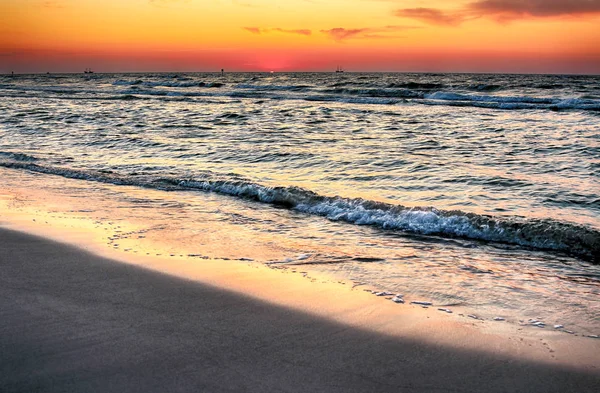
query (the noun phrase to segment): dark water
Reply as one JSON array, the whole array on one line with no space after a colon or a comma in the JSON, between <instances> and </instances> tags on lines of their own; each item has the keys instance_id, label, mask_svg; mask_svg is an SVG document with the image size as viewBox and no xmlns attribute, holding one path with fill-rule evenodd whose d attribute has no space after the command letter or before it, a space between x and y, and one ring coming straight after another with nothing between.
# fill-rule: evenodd
<instances>
[{"instance_id":1,"label":"dark water","mask_svg":"<svg viewBox=\"0 0 600 393\"><path fill-rule=\"evenodd\" d=\"M202 213L202 219L252 231L263 243L275 244L282 257L267 262L304 265L385 289L432 299L438 304L460 304L518 319L542 314L591 332L599 326L600 258L600 77L566 76L381 74L180 74L68 75L0 77L0 164L17 184L19 173L40 173L36 187L50 187L55 176L84 180L89 189L97 189L99 183L137 186L183 196L189 209L168 210L155 200L152 213L172 230L193 231L195 204L215 204L214 215ZM232 210L224 215L218 206Z\"/></svg>"}]
</instances>

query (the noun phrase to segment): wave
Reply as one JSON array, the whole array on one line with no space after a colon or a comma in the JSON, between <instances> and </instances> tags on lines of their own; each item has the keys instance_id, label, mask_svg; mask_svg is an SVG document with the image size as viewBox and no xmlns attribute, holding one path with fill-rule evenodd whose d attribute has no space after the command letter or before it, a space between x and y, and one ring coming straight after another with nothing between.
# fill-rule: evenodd
<instances>
[{"instance_id":1,"label":"wave","mask_svg":"<svg viewBox=\"0 0 600 393\"><path fill-rule=\"evenodd\" d=\"M224 84L220 82L208 82L196 81L192 82L184 81L144 81L137 79L139 80L118 80L113 83L114 86L137 86L139 85L149 87L171 87L178 88L197 87L201 87L216 88L224 86Z\"/></svg>"},{"instance_id":2,"label":"wave","mask_svg":"<svg viewBox=\"0 0 600 393\"><path fill-rule=\"evenodd\" d=\"M321 92L332 95L336 94L340 95L363 96L378 98L382 97L389 98L421 98L425 97L425 93L409 89L376 88L355 89L347 88L337 88L333 89L326 89Z\"/></svg>"},{"instance_id":3,"label":"wave","mask_svg":"<svg viewBox=\"0 0 600 393\"><path fill-rule=\"evenodd\" d=\"M564 111L577 110L593 112L600 112L600 99L594 94L576 94L572 97L548 97L520 90L512 95L497 94L496 91L514 89L520 85L505 85L486 80L479 83L472 80L456 83L433 81L416 81L394 82L376 80L341 80L331 84L285 83L269 85L251 81L237 82L230 81L226 84L208 77L203 81L197 79L172 77L160 79L133 78L112 80L112 87L108 90L104 85L98 86L88 84L71 86L0 84L0 94L4 97L15 97L50 94L52 98L69 99L113 99L133 100L146 96L154 99L178 97L182 100L194 100L194 97L213 97L218 96L238 98L249 98L285 100L332 101L357 104L374 104L391 105L403 103L473 107L502 110L541 110ZM545 89L561 89L565 85L557 83L537 84L528 83L527 88ZM118 95L126 96L119 99Z\"/></svg>"},{"instance_id":4,"label":"wave","mask_svg":"<svg viewBox=\"0 0 600 393\"><path fill-rule=\"evenodd\" d=\"M235 88L242 89L252 89L268 91L306 91L311 89L311 86L307 85L262 85L242 84L238 84Z\"/></svg>"},{"instance_id":5,"label":"wave","mask_svg":"<svg viewBox=\"0 0 600 393\"><path fill-rule=\"evenodd\" d=\"M445 85L438 83L425 83L409 82L398 84L390 84L384 88L358 88L340 87L320 89L314 89L308 85L265 85L239 84L235 86L234 90L223 93L230 96L251 98L264 95L260 93L274 91L305 92L310 93L300 97L287 97L291 98L301 98L312 101L363 102L353 101L349 97L361 97L424 100L435 101L439 104L485 107L499 109L551 109L555 110L568 109L600 110L600 101L584 98L570 98L566 99L541 97L482 95L440 90L435 90ZM140 80L131 81L116 81L115 85L129 86L133 89L122 93L164 96L201 96L205 94L176 90L140 90L138 85L146 87L222 87L223 83L215 82L210 83L200 82L144 82ZM500 85L470 85L466 89L481 92L490 92L500 90ZM379 101L374 100L370 102L388 104L402 101Z\"/></svg>"},{"instance_id":6,"label":"wave","mask_svg":"<svg viewBox=\"0 0 600 393\"><path fill-rule=\"evenodd\" d=\"M306 101L327 102L335 102L355 104L365 104L388 105L392 105L397 104L404 101L401 99L390 98L380 97L346 97L334 96L314 95L312 96L307 96L303 99Z\"/></svg>"},{"instance_id":7,"label":"wave","mask_svg":"<svg viewBox=\"0 0 600 393\"><path fill-rule=\"evenodd\" d=\"M450 83L450 84L438 82L419 82L415 81L401 82L395 82L389 83L385 86L377 85L376 83L364 82L359 82L351 80L345 80L339 82L333 83L327 86L334 88L340 87L361 86L373 88L401 88L425 91L439 90L448 88L462 90L485 92L491 92L509 89L516 87L548 90L563 89L568 86L561 84L555 83L529 84L521 84L517 86L491 83L466 83L462 84Z\"/></svg>"},{"instance_id":8,"label":"wave","mask_svg":"<svg viewBox=\"0 0 600 393\"><path fill-rule=\"evenodd\" d=\"M112 96L105 99L112 100L126 100L124 101L133 100L137 100L142 99L144 98L140 97L130 94L124 94L126 95L118 96Z\"/></svg>"},{"instance_id":9,"label":"wave","mask_svg":"<svg viewBox=\"0 0 600 393\"><path fill-rule=\"evenodd\" d=\"M365 82L360 82L349 80L329 84L328 87L335 88L355 86L362 86L366 88L385 88L390 89L399 88L415 90L421 90L425 91L438 90L446 88L453 88L478 91L495 91L504 89L503 86L495 84L465 84L467 85L454 84L448 85L444 83L434 82L418 82L414 81L402 82L393 82L383 86L377 83Z\"/></svg>"},{"instance_id":10,"label":"wave","mask_svg":"<svg viewBox=\"0 0 600 393\"><path fill-rule=\"evenodd\" d=\"M533 86L534 88L538 89L553 90L558 89L562 89L566 87L568 87L563 84L551 83L544 83L540 84L537 84ZM531 87L526 85L522 87Z\"/></svg>"},{"instance_id":11,"label":"wave","mask_svg":"<svg viewBox=\"0 0 600 393\"><path fill-rule=\"evenodd\" d=\"M127 80L118 80L114 82L113 85L118 86L125 86L138 85L143 83L143 81L141 80L125 81Z\"/></svg>"},{"instance_id":12,"label":"wave","mask_svg":"<svg viewBox=\"0 0 600 393\"><path fill-rule=\"evenodd\" d=\"M492 85L484 84L477 84L475 85L469 85L468 88L470 90L487 92L491 92L498 91L504 89L504 87L500 85L490 84Z\"/></svg>"},{"instance_id":13,"label":"wave","mask_svg":"<svg viewBox=\"0 0 600 393\"><path fill-rule=\"evenodd\" d=\"M521 96L508 96L490 95L468 94L450 91L438 91L428 92L403 88L367 88L363 89L349 88L322 89L322 93L335 98L326 99L322 96L309 97L313 100L330 100L343 101L345 96L356 97L389 98L404 99L427 104L481 107L493 109L505 109L509 110L522 109L576 110L600 111L600 101L587 98L556 98ZM485 85L481 91L495 88Z\"/></svg>"},{"instance_id":14,"label":"wave","mask_svg":"<svg viewBox=\"0 0 600 393\"><path fill-rule=\"evenodd\" d=\"M3 157L8 158L12 160L29 162L38 160L37 158L31 155L25 154L24 153L6 152L0 151L0 157Z\"/></svg>"},{"instance_id":15,"label":"wave","mask_svg":"<svg viewBox=\"0 0 600 393\"><path fill-rule=\"evenodd\" d=\"M62 176L68 178L102 182L120 185L147 187L163 190L197 190L233 196L278 206L309 214L325 217L333 221L341 221L358 225L368 225L387 230L392 230L416 234L469 239L520 246L532 249L563 252L599 264L600 262L600 232L584 226L547 219L524 219L513 217L497 217L464 212L458 210L450 211L437 209L433 207L413 208L357 198L348 198L337 196L324 196L299 187L272 187L259 184L231 175L227 178L208 173L201 175L197 178L181 179L173 177L123 176L113 173L84 171L40 165L28 162L12 161L0 161L0 166Z\"/></svg>"},{"instance_id":16,"label":"wave","mask_svg":"<svg viewBox=\"0 0 600 393\"><path fill-rule=\"evenodd\" d=\"M569 98L565 99L557 98L548 98L521 96L501 96L479 95L472 95L459 93L438 91L424 96L428 103L447 105L484 107L494 109L539 109L562 110L579 110L600 111L600 101L580 98Z\"/></svg>"},{"instance_id":17,"label":"wave","mask_svg":"<svg viewBox=\"0 0 600 393\"><path fill-rule=\"evenodd\" d=\"M342 80L344 81L340 81L333 83L329 84L328 87L335 88L335 87L356 86L373 86L372 82L359 81L353 80Z\"/></svg>"},{"instance_id":18,"label":"wave","mask_svg":"<svg viewBox=\"0 0 600 393\"><path fill-rule=\"evenodd\" d=\"M446 86L442 83L422 82L407 82L405 83L391 83L386 87L391 88L404 88L413 90L417 89L424 90L431 90L444 88Z\"/></svg>"},{"instance_id":19,"label":"wave","mask_svg":"<svg viewBox=\"0 0 600 393\"><path fill-rule=\"evenodd\" d=\"M462 101L498 102L507 103L519 103L542 104L551 104L556 102L556 99L550 98L544 98L521 96L500 96L478 95L471 95L452 92L438 91L427 95L424 98L435 100Z\"/></svg>"}]
</instances>

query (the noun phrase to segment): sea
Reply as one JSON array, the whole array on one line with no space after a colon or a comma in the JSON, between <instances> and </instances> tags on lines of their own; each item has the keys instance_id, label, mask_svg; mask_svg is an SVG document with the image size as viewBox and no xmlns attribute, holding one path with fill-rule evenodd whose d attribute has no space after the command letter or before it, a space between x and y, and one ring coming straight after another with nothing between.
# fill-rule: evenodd
<instances>
[{"instance_id":1,"label":"sea","mask_svg":"<svg viewBox=\"0 0 600 393\"><path fill-rule=\"evenodd\" d=\"M107 246L119 250L126 239L138 241L135 252L145 250L145 241L163 245L166 255L183 255L200 266L207 257L226 264L257 263L305 274L333 277L356 288L400 295L408 303L421 300L442 309L459 309L478 319L523 325L527 329L558 329L573 334L600 335L600 76L330 72L326 73L168 73L0 75L0 192L14 197L14 208L29 203L58 214L75 214L110 227ZM62 203L23 197L23 190L62 196ZM128 233L117 229L130 221L142 229Z\"/></svg>"}]
</instances>

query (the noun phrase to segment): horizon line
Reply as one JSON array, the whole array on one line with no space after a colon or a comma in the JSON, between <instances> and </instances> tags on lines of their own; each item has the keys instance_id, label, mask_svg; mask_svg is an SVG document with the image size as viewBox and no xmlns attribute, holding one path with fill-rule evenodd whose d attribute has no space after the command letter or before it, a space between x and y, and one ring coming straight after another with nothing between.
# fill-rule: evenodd
<instances>
[{"instance_id":1,"label":"horizon line","mask_svg":"<svg viewBox=\"0 0 600 393\"><path fill-rule=\"evenodd\" d=\"M595 74L585 73L555 73L533 72L500 72L478 71L377 71L350 71L344 70L343 74L440 74L453 74L496 75L529 75L552 76L586 76L595 77L600 76L600 73ZM30 75L106 75L133 74L223 74L220 69L215 71L119 71L111 71L109 72L95 71L91 74L82 71L76 72L28 72L24 73L18 72L14 72L0 73L0 76L8 76L19 75L23 76ZM224 74L292 74L296 73L315 74L336 74L336 70L330 71L231 71L224 70Z\"/></svg>"}]
</instances>

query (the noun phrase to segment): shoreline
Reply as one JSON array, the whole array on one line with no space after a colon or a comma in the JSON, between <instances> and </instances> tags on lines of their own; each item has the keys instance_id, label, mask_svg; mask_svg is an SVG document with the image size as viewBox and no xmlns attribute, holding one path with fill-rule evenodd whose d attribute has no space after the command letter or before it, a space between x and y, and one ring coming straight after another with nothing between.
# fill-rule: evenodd
<instances>
[{"instance_id":1,"label":"shoreline","mask_svg":"<svg viewBox=\"0 0 600 393\"><path fill-rule=\"evenodd\" d=\"M139 390L154 391L180 390L241 391L431 391L453 389L457 391L594 391L600 381L600 371L592 365L575 364L586 347L591 360L598 354L588 340L568 340L570 351L555 349L556 355L571 361L552 364L546 360L507 356L506 345L523 354L536 341L552 342L549 338L538 340L483 333L477 328L460 328L455 324L439 324L433 312L415 313L407 306L394 319L403 329L395 328L382 318L390 302L377 301L364 293L345 293L339 299L321 299L328 312L338 311L329 318L260 300L252 293L242 294L191 278L187 279L100 257L75 247L0 227L2 277L0 312L4 321L0 336L2 354L0 387L6 392L30 390L59 391ZM472 345L454 348L419 339L420 334L433 330L444 330L440 336L474 342L493 351L475 350ZM379 332L341 321L360 318L355 308L343 304L348 298L364 298L364 304L371 304L362 322L379 325ZM245 274L235 286L257 286L248 272L255 268L240 263ZM317 293L322 297L327 291L322 288Z\"/></svg>"},{"instance_id":2,"label":"shoreline","mask_svg":"<svg viewBox=\"0 0 600 393\"><path fill-rule=\"evenodd\" d=\"M386 289L361 284L302 266L289 266L267 263L273 257L259 244L243 245L231 253L231 241L246 240L230 238L230 234L220 231L224 239L211 238L199 245L176 241L173 234L166 233L160 237L146 233L151 224L146 217L140 221L132 215L124 217L105 201L97 201L97 192L87 194L84 205L76 197L59 195L52 189L42 189L22 188L8 189L0 198L0 227L24 232L80 248L98 256L196 282L211 285L278 306L285 307L377 333L416 340L445 347L489 352L514 358L584 369L600 361L600 340L587 337L585 333L567 334L567 329L555 330L551 324L542 329L524 321L492 321L491 317L476 319L470 317L476 310L456 305L451 307L453 313L447 313L436 305L425 308L410 302L428 300L410 295L405 304L397 304L389 300L392 296L374 296L371 291ZM128 187L128 192L139 196L147 191ZM63 187L75 187L80 182L69 181L61 183ZM523 345L510 344L510 338L523 339ZM221 249L228 258L218 258ZM103 188L99 193L110 192L110 188Z\"/></svg>"},{"instance_id":3,"label":"shoreline","mask_svg":"<svg viewBox=\"0 0 600 393\"><path fill-rule=\"evenodd\" d=\"M590 337L598 334L597 322L588 323L585 327L546 312L542 305L525 313L511 313L509 309L478 308L470 304L452 303L430 297L426 290L421 292L410 285L390 288L384 283L311 267L318 259L310 259L308 264L304 264L307 255L329 251L314 242L300 247L288 242L285 235L265 236L259 231L258 236L245 226L224 224L208 214L197 216L186 221L187 217L155 214L155 209L136 209L136 205L127 203L128 198L161 201L167 204L193 203L211 212L223 209L229 214L237 214L230 204L238 202L210 194L167 193L128 186L99 185L92 188L85 182L43 175L19 173L0 170L7 178L8 185L0 195L0 225L80 247L101 256L165 273L210 284L253 296L271 303L314 313L323 317L339 316L341 322L368 329L406 336L417 335L420 339L442 345L480 349L484 346L469 341L469 332L465 333L467 344L446 338L437 328L419 335L413 330L396 326L395 319L400 313L404 319L407 308L420 317L452 325L455 332L466 327L488 334L524 336L531 339L548 338L560 342L583 338L600 351L600 341ZM379 320L387 322L377 325L340 311L322 299L327 297L344 297L343 302L358 309L376 310ZM389 291L405 294L405 304L391 304L391 296L376 297L364 291ZM434 302L426 311L418 305L411 305L412 301ZM479 289L494 293L494 282L490 281ZM400 271L403 275L420 274L418 269ZM490 267L465 260L467 269L470 262L484 269ZM539 359L539 355L524 353L526 358ZM542 358L550 362L557 361L546 353ZM412 255L407 253L396 252L397 256ZM491 302L495 298L481 294ZM446 307L450 307L453 313L445 313ZM502 270L511 266L495 266ZM174 219L178 225L171 225Z\"/></svg>"}]
</instances>

